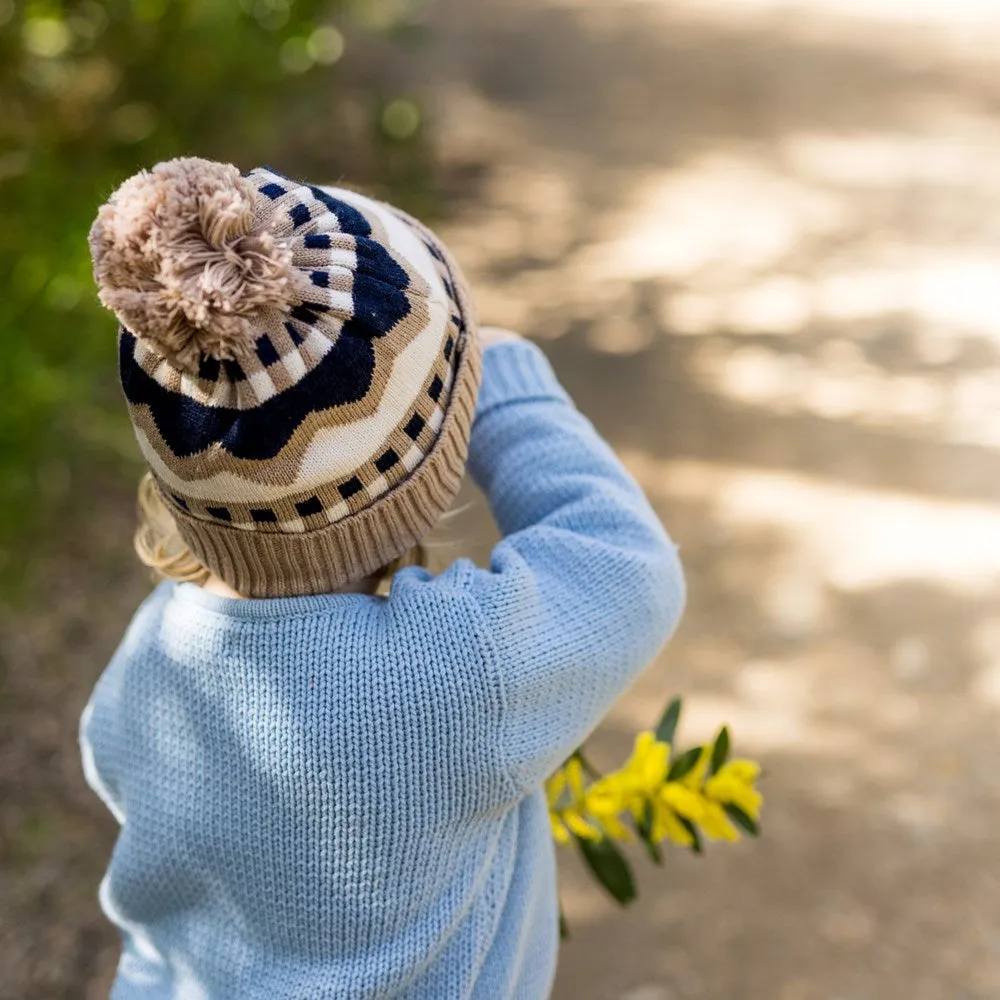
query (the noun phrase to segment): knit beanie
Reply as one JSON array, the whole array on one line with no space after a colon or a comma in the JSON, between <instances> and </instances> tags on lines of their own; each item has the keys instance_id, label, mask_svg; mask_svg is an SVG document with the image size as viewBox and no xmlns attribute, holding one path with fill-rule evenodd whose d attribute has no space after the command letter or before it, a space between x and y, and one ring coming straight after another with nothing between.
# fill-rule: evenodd
<instances>
[{"instance_id":1,"label":"knit beanie","mask_svg":"<svg viewBox=\"0 0 1000 1000\"><path fill-rule=\"evenodd\" d=\"M234 166L194 158L167 161L126 181L100 209L89 239L100 300L119 318L119 373L138 443L183 539L204 564L239 593L253 598L328 593L365 577L404 553L428 531L451 503L462 479L481 369L475 319L463 277L443 244L424 225L388 205L346 190L301 184L263 167L242 175Z\"/></svg>"}]
</instances>

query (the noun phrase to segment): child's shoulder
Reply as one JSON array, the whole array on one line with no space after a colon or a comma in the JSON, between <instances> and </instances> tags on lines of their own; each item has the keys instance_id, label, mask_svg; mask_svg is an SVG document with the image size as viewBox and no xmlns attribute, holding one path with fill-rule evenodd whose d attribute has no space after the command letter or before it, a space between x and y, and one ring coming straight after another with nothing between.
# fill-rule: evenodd
<instances>
[{"instance_id":1,"label":"child's shoulder","mask_svg":"<svg viewBox=\"0 0 1000 1000\"><path fill-rule=\"evenodd\" d=\"M463 599L470 591L478 574L482 572L470 559L463 557L454 561L439 573L434 573L424 567L412 566L400 570L393 576L390 597L390 601L393 597L405 600L424 599L434 600Z\"/></svg>"},{"instance_id":2,"label":"child's shoulder","mask_svg":"<svg viewBox=\"0 0 1000 1000\"><path fill-rule=\"evenodd\" d=\"M138 643L155 625L161 618L164 608L171 598L176 585L170 581L163 581L156 586L142 601L133 613L125 632L122 642L123 647Z\"/></svg>"}]
</instances>

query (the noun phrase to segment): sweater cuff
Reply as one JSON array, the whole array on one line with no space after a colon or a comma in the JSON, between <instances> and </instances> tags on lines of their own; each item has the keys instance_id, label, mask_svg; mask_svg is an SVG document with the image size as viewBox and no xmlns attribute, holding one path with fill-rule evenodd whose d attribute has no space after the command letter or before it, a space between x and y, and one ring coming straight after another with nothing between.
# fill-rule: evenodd
<instances>
[{"instance_id":1,"label":"sweater cuff","mask_svg":"<svg viewBox=\"0 0 1000 1000\"><path fill-rule=\"evenodd\" d=\"M483 375L479 391L476 413L477 420L491 410L512 402L545 399L570 403L570 398L558 381L546 357L536 345L526 340L500 342L486 349L483 355Z\"/></svg>"}]
</instances>

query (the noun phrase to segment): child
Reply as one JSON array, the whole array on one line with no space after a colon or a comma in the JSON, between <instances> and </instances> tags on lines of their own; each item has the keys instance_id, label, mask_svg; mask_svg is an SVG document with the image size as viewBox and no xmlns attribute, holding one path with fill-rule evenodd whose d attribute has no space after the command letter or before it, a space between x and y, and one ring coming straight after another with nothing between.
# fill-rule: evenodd
<instances>
[{"instance_id":1,"label":"child","mask_svg":"<svg viewBox=\"0 0 1000 1000\"><path fill-rule=\"evenodd\" d=\"M636 484L562 390L539 349L509 333L477 328L462 275L437 237L402 212L349 191L301 185L264 168L250 171L197 159L179 159L129 179L100 211L90 237L101 301L118 315L120 376L140 447L151 469L138 548L167 578L140 607L83 716L81 739L86 776L122 826L100 894L104 911L123 933L123 952L112 997L186 1000L360 998L543 1000L552 988L558 938L554 859L542 782L589 734L671 632L682 609L683 585L675 550ZM504 534L485 570L460 559L437 577L416 565L395 571L387 598L375 586L412 551L454 499L467 460Z\"/></svg>"}]
</instances>

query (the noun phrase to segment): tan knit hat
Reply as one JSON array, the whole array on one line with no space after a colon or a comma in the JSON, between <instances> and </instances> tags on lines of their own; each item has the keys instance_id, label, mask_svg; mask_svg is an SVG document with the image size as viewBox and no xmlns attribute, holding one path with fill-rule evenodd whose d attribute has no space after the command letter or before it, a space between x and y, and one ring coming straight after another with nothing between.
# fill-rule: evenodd
<instances>
[{"instance_id":1,"label":"tan knit hat","mask_svg":"<svg viewBox=\"0 0 1000 1000\"><path fill-rule=\"evenodd\" d=\"M101 301L118 315L120 376L140 447L184 540L207 567L244 596L267 597L330 592L370 574L402 554L425 534L452 502L463 474L481 367L475 320L464 279L445 248L422 224L385 204L345 190L300 184L262 167L242 176L234 166L189 157L168 161L127 180L99 211L89 238Z\"/></svg>"}]
</instances>

